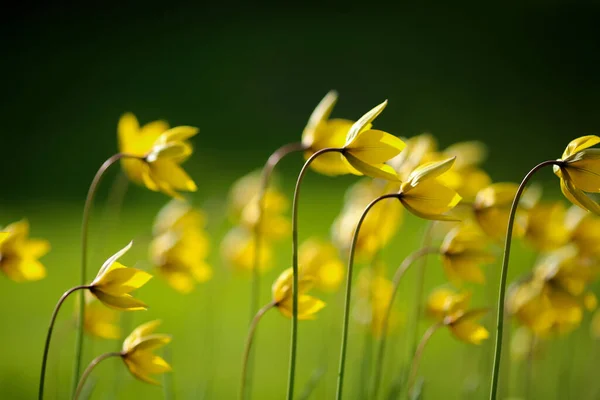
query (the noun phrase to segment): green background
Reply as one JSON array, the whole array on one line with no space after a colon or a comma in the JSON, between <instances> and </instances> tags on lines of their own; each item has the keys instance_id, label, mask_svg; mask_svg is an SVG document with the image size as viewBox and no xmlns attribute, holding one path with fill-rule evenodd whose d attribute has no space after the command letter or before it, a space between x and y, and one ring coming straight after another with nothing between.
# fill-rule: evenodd
<instances>
[{"instance_id":1,"label":"green background","mask_svg":"<svg viewBox=\"0 0 600 400\"><path fill-rule=\"evenodd\" d=\"M390 105L377 121L377 127L403 137L431 131L444 147L456 141L478 139L489 145L490 155L485 166L495 180L519 180L536 162L559 157L567 143L575 137L597 132L600 80L598 72L600 7L594 3L524 2L515 7L397 5L394 9L376 3L272 6L236 4L194 6L172 3L163 6L108 3L96 6L30 5L15 9L0 28L3 53L2 140L0 207L1 225L27 216L32 224L32 236L50 239L54 249L43 259L50 275L39 283L20 284L1 279L0 384L2 398L31 398L35 392L45 327L56 299L77 280L80 217L85 194L95 171L116 149L116 125L120 114L132 110L142 122L163 118L172 123L199 126L195 155L185 166L200 187L192 200L210 213L209 228L214 236L211 261L217 273L215 279L188 296L180 296L157 279L139 293L152 309L133 317L136 322L162 317L165 332L173 333L174 380L178 398L233 398L237 392L240 359L248 315L248 280L223 268L218 257L218 240L229 226L223 214L227 189L236 178L261 166L275 147L298 139L311 110L328 90L336 89L341 95L333 116L355 119L387 97ZM127 260L131 264L146 258L145 241L155 213L167 198L132 186L119 221L102 215L102 205L115 169L103 185L92 227L90 272L133 237L139 240ZM459 398L480 367L478 355L487 352L457 343L441 332L428 349L422 367L428 398ZM301 324L299 387L303 386L316 367L328 366L314 398L331 398L334 389L341 318L339 300L334 294L318 320ZM586 380L591 346L585 326L576 335L578 345L570 362L562 356L569 343L557 341L538 368L538 395L557 399L568 388L587 395L596 389ZM288 321L273 311L260 326L255 398L281 398L286 384ZM332 179L309 174L302 202L300 236L328 235L329 225L341 207L344 188L355 179L350 177ZM63 334L57 334L52 347L47 398L64 398L68 384L73 341L67 322L74 306L67 303L62 314ZM131 380L116 363L100 366L95 398L113 398L116 384L121 398L131 398L135 392L160 399L161 390ZM411 218L383 256L392 267L418 246L423 224ZM347 397L359 398L358 372L363 332L353 326ZM281 181L288 195L302 161L297 156L282 163ZM269 284L290 261L290 245L284 241L278 251L280 266L264 276ZM530 266L533 255L517 251L513 276ZM557 182L548 170L540 175L551 195L557 195ZM412 289L409 275L399 303L408 310ZM428 289L443 282L439 268L431 268ZM398 369L406 340L400 331L395 347ZM478 306L492 298L493 285L478 292ZM93 347L94 354L117 345L98 342ZM473 397L483 399L484 387Z\"/></svg>"}]
</instances>

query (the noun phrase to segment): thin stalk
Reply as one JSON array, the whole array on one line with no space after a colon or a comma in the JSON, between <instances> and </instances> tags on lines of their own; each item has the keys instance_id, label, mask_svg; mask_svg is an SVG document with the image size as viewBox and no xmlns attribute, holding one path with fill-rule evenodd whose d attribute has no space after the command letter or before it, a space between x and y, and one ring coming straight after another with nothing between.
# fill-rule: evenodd
<instances>
[{"instance_id":1,"label":"thin stalk","mask_svg":"<svg viewBox=\"0 0 600 400\"><path fill-rule=\"evenodd\" d=\"M298 211L300 188L302 181L310 165L316 158L325 153L336 152L342 153L344 149L338 148L324 148L312 154L307 160L303 166L298 176L293 197L292 214L292 259L293 279L292 290L293 294L292 313L292 326L291 333L290 356L287 396L287 400L293 400L297 349L298 306Z\"/></svg>"},{"instance_id":2,"label":"thin stalk","mask_svg":"<svg viewBox=\"0 0 600 400\"><path fill-rule=\"evenodd\" d=\"M381 338L379 343L375 367L374 384L371 399L377 399L382 373L384 361L386 341L387 332L389 327L389 320L393 306L393 303L399 287L399 284L406 271L418 260L429 254L439 253L439 249L431 247L425 247L412 253L404 259L394 274L392 282L393 288L382 322Z\"/></svg>"},{"instance_id":3,"label":"thin stalk","mask_svg":"<svg viewBox=\"0 0 600 400\"><path fill-rule=\"evenodd\" d=\"M74 400L78 399L82 391L89 376L95 367L102 361L111 357L120 357L123 355L119 352L110 352L101 355L95 358L88 366L85 370L81 377L81 379L77 385L75 393L73 397Z\"/></svg>"},{"instance_id":4,"label":"thin stalk","mask_svg":"<svg viewBox=\"0 0 600 400\"><path fill-rule=\"evenodd\" d=\"M348 332L350 309L350 302L352 286L352 276L355 250L361 226L370 209L379 202L385 199L398 197L398 193L392 193L383 195L375 199L368 204L359 219L354 232L351 244L348 262L346 288L345 295L344 314L340 358L338 372L336 399L339 400L342 398L343 385L345 369L346 354L348 337Z\"/></svg>"},{"instance_id":5,"label":"thin stalk","mask_svg":"<svg viewBox=\"0 0 600 400\"><path fill-rule=\"evenodd\" d=\"M77 286L68 290L61 296L56 305L51 316L46 338L43 355L41 367L41 371L39 385L39 391L38 396L39 400L43 399L44 388L46 368L51 338L58 313L62 305L67 298L74 292L78 290L87 289L89 286Z\"/></svg>"},{"instance_id":6,"label":"thin stalk","mask_svg":"<svg viewBox=\"0 0 600 400\"><path fill-rule=\"evenodd\" d=\"M242 363L242 369L240 391L239 398L241 400L245 399L249 391L249 387L246 386L247 382L247 374L249 357L253 342L257 325L265 313L276 306L276 302L271 302L261 308L256 314L250 324L245 346Z\"/></svg>"},{"instance_id":7,"label":"thin stalk","mask_svg":"<svg viewBox=\"0 0 600 400\"><path fill-rule=\"evenodd\" d=\"M422 358L423 352L426 345L432 336L440 327L444 326L443 322L439 322L431 326L430 326L421 339L415 352L412 363L407 387L407 395L410 399L410 393L412 392L414 384L416 379L421 358Z\"/></svg>"},{"instance_id":8,"label":"thin stalk","mask_svg":"<svg viewBox=\"0 0 600 400\"><path fill-rule=\"evenodd\" d=\"M260 289L261 285L260 276L260 262L262 243L262 215L264 208L265 194L269 185L271 176L275 168L284 157L295 152L304 150L305 148L301 142L285 144L271 154L261 172L260 183L258 194L258 216L253 230L254 238L254 251L252 265L252 280L250 298L250 310L249 323L251 323L258 308L260 303ZM251 353L248 361L247 392L251 394L251 389L253 381L253 356Z\"/></svg>"},{"instance_id":9,"label":"thin stalk","mask_svg":"<svg viewBox=\"0 0 600 400\"><path fill-rule=\"evenodd\" d=\"M548 160L537 165L525 176L518 188L510 210L506 236L500 279L497 315L497 327L491 385L490 388L490 400L496 400L498 388L498 380L499 376L502 347L502 342L504 319L504 308L506 289L506 284L512 237L515 216L520 198L530 178L539 170L547 166L560 164L560 161L554 160Z\"/></svg>"},{"instance_id":10,"label":"thin stalk","mask_svg":"<svg viewBox=\"0 0 600 400\"><path fill-rule=\"evenodd\" d=\"M141 158L130 154L117 153L105 161L97 171L89 188L86 198L83 212L81 234L81 253L80 276L80 284L85 286L87 279L86 275L87 265L88 235L89 227L89 222L95 196L97 193L99 185L104 175L110 166L123 158ZM79 301L80 301L77 323L76 342L72 386L72 395L74 395L79 377L83 352L83 323L85 310L84 305L84 296L82 291Z\"/></svg>"}]
</instances>

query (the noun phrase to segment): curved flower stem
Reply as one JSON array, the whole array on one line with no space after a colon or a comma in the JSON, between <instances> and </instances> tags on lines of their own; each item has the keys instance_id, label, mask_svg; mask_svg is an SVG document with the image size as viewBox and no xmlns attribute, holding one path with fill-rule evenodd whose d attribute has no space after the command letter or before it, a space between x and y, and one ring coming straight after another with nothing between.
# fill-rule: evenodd
<instances>
[{"instance_id":1,"label":"curved flower stem","mask_svg":"<svg viewBox=\"0 0 600 400\"><path fill-rule=\"evenodd\" d=\"M58 313L62 305L69 295L78 290L87 289L89 286L77 286L68 290L61 296L56 305L53 311L50 321L46 338L43 355L41 367L41 372L40 376L38 398L42 400L44 391L45 375L51 337Z\"/></svg>"},{"instance_id":2,"label":"curved flower stem","mask_svg":"<svg viewBox=\"0 0 600 400\"><path fill-rule=\"evenodd\" d=\"M303 166L298 176L293 197L292 212L292 263L293 277L292 292L293 296L292 311L292 326L291 333L290 356L287 396L287 400L293 400L295 377L297 342L298 310L298 203L300 192L300 187L305 174L313 161L322 154L334 152L342 153L344 149L338 148L324 148L312 154L307 160Z\"/></svg>"},{"instance_id":3,"label":"curved flower stem","mask_svg":"<svg viewBox=\"0 0 600 400\"><path fill-rule=\"evenodd\" d=\"M123 355L119 352L110 352L101 355L95 358L88 366L85 370L81 377L81 379L77 385L75 393L73 397L74 400L78 399L84 387L88 377L96 366L102 361L111 357L120 357Z\"/></svg>"},{"instance_id":4,"label":"curved flower stem","mask_svg":"<svg viewBox=\"0 0 600 400\"><path fill-rule=\"evenodd\" d=\"M245 399L250 388L247 384L247 378L248 362L256 328L259 322L265 313L277 305L275 302L270 302L259 310L253 318L250 325L248 335L246 341L243 358L242 365L241 383L239 399L241 400Z\"/></svg>"},{"instance_id":5,"label":"curved flower stem","mask_svg":"<svg viewBox=\"0 0 600 400\"><path fill-rule=\"evenodd\" d=\"M431 247L425 247L412 253L404 259L394 274L392 282L393 286L391 296L387 305L382 323L381 338L379 343L375 367L374 383L371 399L375 400L377 397L381 378L385 352L386 338L389 325L389 320L394 300L398 290L400 281L410 266L419 259L429 254L439 253L439 249Z\"/></svg>"},{"instance_id":6,"label":"curved flower stem","mask_svg":"<svg viewBox=\"0 0 600 400\"><path fill-rule=\"evenodd\" d=\"M410 397L416 378L421 358L425 347L428 342L432 336L440 327L444 326L443 322L439 322L429 327L427 331L425 332L418 345L414 355L409 376L407 388L407 393L408 397Z\"/></svg>"},{"instance_id":7,"label":"curved flower stem","mask_svg":"<svg viewBox=\"0 0 600 400\"><path fill-rule=\"evenodd\" d=\"M389 194L383 195L373 200L366 207L358 221L354 232L350 248L347 271L344 311L343 325L340 358L338 372L336 399L339 400L342 398L343 384L345 369L345 365L347 344L350 309L350 302L352 286L352 276L355 250L358 239L361 226L371 208L379 202L385 199L392 198L398 198L398 193L391 193Z\"/></svg>"},{"instance_id":8,"label":"curved flower stem","mask_svg":"<svg viewBox=\"0 0 600 400\"><path fill-rule=\"evenodd\" d=\"M262 242L262 213L264 208L265 194L269 185L272 172L282 159L288 155L305 149L304 145L300 142L283 145L270 155L261 172L260 183L258 194L258 217L253 230L254 238L254 251L252 265L252 283L250 297L250 322L251 324L260 303L260 262ZM253 381L253 357L250 353L248 361L248 369L246 381L247 392L251 394L251 389Z\"/></svg>"},{"instance_id":9,"label":"curved flower stem","mask_svg":"<svg viewBox=\"0 0 600 400\"><path fill-rule=\"evenodd\" d=\"M515 217L519 201L524 190L529 180L536 172L544 167L552 165L560 164L560 161L554 160L548 160L537 165L525 176L518 188L510 210L506 236L500 280L497 316L497 328L494 355L494 359L489 400L496 400L498 387L498 383L502 346L502 341L504 318L504 308L506 288L507 273L511 247L512 235Z\"/></svg>"},{"instance_id":10,"label":"curved flower stem","mask_svg":"<svg viewBox=\"0 0 600 400\"><path fill-rule=\"evenodd\" d=\"M88 232L89 222L95 196L102 178L110 166L123 158L142 158L137 156L121 153L117 153L105 161L97 171L89 188L86 199L83 212L81 234L81 253L80 276L80 284L84 286L87 280L86 273L87 268ZM72 396L74 395L79 378L83 349L83 337L84 303L83 292L80 296L80 300L77 324L75 356L72 383Z\"/></svg>"}]
</instances>

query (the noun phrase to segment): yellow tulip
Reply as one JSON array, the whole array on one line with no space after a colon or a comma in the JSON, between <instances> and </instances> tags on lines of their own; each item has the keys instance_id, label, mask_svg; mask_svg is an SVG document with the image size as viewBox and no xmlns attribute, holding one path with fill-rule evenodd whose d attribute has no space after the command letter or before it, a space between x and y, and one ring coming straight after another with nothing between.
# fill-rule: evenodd
<instances>
[{"instance_id":1,"label":"yellow tulip","mask_svg":"<svg viewBox=\"0 0 600 400\"><path fill-rule=\"evenodd\" d=\"M204 228L206 224L206 217L202 211L193 207L186 201L178 199L171 199L159 212L154 221L153 230L153 234L158 235L170 231L174 231L181 232L190 229L194 230Z\"/></svg>"},{"instance_id":2,"label":"yellow tulip","mask_svg":"<svg viewBox=\"0 0 600 400\"><path fill-rule=\"evenodd\" d=\"M584 257L590 257L592 258L600 256L600 217L586 211L574 205L568 209L565 225L570 234L569 241L576 246L579 253Z\"/></svg>"},{"instance_id":3,"label":"yellow tulip","mask_svg":"<svg viewBox=\"0 0 600 400\"><path fill-rule=\"evenodd\" d=\"M444 325L448 327L453 336L459 340L468 343L478 345L485 339L489 338L489 334L488 330L477 322L477 320L483 317L488 311L487 309L475 309L467 311L460 312L447 316L444 320Z\"/></svg>"},{"instance_id":4,"label":"yellow tulip","mask_svg":"<svg viewBox=\"0 0 600 400\"><path fill-rule=\"evenodd\" d=\"M87 287L94 296L104 304L115 309L129 311L146 309L148 307L142 302L132 297L129 293L141 287L153 277L146 272L138 269L126 267L117 261L122 256L131 248L133 242L130 242L127 246L109 258L102 266L95 278Z\"/></svg>"},{"instance_id":5,"label":"yellow tulip","mask_svg":"<svg viewBox=\"0 0 600 400\"><path fill-rule=\"evenodd\" d=\"M600 143L600 136L590 135L578 138L570 142L563 154L561 159L557 160L558 164L553 166L555 174L560 178L561 189L563 193L572 203L596 214L600 215L600 205L589 197L585 192L594 193L600 193L600 149L591 147Z\"/></svg>"},{"instance_id":6,"label":"yellow tulip","mask_svg":"<svg viewBox=\"0 0 600 400\"><path fill-rule=\"evenodd\" d=\"M272 298L274 306L278 308L281 313L288 318L292 318L292 305L293 301L292 294L292 290L293 272L291 267L282 272L272 286ZM305 320L314 319L316 313L322 309L325 305L323 301L307 294L306 293L311 289L313 281L311 277L301 275L298 281L298 320Z\"/></svg>"},{"instance_id":7,"label":"yellow tulip","mask_svg":"<svg viewBox=\"0 0 600 400\"><path fill-rule=\"evenodd\" d=\"M315 238L311 238L302 243L299 249L299 263L301 274L312 277L316 288L326 291L333 291L337 289L343 280L345 271L343 262L340 258L337 250L331 243L322 241Z\"/></svg>"},{"instance_id":8,"label":"yellow tulip","mask_svg":"<svg viewBox=\"0 0 600 400\"><path fill-rule=\"evenodd\" d=\"M123 168L131 180L154 191L159 191L176 198L181 197L178 191L196 191L197 187L194 182L180 166L192 153L192 147L186 140L197 134L198 129L190 126L182 126L171 128L163 121L155 121L140 127L137 119L132 113L126 113L120 118L118 126L119 149L122 154L136 157L125 157L122 161Z\"/></svg>"},{"instance_id":9,"label":"yellow tulip","mask_svg":"<svg viewBox=\"0 0 600 400\"><path fill-rule=\"evenodd\" d=\"M460 202L461 198L454 190L446 186L436 179L451 168L454 161L452 158L439 162L426 163L418 167L411 173L406 181L402 183L399 193L399 200L409 212L423 219L436 220L454 220L456 219L445 214L451 210Z\"/></svg>"},{"instance_id":10,"label":"yellow tulip","mask_svg":"<svg viewBox=\"0 0 600 400\"><path fill-rule=\"evenodd\" d=\"M442 321L446 316L451 315L459 311L463 311L468 308L472 296L472 292L457 292L449 288L441 287L443 288L438 288L433 291L428 298L426 306L427 314L438 320Z\"/></svg>"},{"instance_id":11,"label":"yellow tulip","mask_svg":"<svg viewBox=\"0 0 600 400\"><path fill-rule=\"evenodd\" d=\"M85 298L84 331L91 336L106 339L119 339L121 336L121 331L118 323L119 319L119 314L113 310L105 307L95 300L92 295L86 292Z\"/></svg>"},{"instance_id":12,"label":"yellow tulip","mask_svg":"<svg viewBox=\"0 0 600 400\"><path fill-rule=\"evenodd\" d=\"M255 239L250 231L242 227L235 227L226 234L221 243L220 250L222 259L230 266L237 270L242 271L252 272L254 265L254 261L256 245ZM264 272L268 270L272 267L273 255L273 251L271 243L266 240L262 240L259 252L260 261L258 264L260 273Z\"/></svg>"},{"instance_id":13,"label":"yellow tulip","mask_svg":"<svg viewBox=\"0 0 600 400\"><path fill-rule=\"evenodd\" d=\"M46 254L50 248L49 242L45 240L29 238L29 224L27 220L22 220L6 226L0 234L0 270L10 279L16 282L33 281L43 279L46 275L46 269L38 259Z\"/></svg>"},{"instance_id":14,"label":"yellow tulip","mask_svg":"<svg viewBox=\"0 0 600 400\"><path fill-rule=\"evenodd\" d=\"M437 152L437 142L434 136L428 133L425 133L412 137L405 141L405 147L398 156L394 157L389 163L397 172L401 180L406 180L412 171L424 163L430 160L431 154Z\"/></svg>"},{"instance_id":15,"label":"yellow tulip","mask_svg":"<svg viewBox=\"0 0 600 400\"><path fill-rule=\"evenodd\" d=\"M172 370L171 366L162 358L154 354L153 351L171 342L171 335L153 333L161 322L156 320L141 325L132 332L124 341L121 353L121 357L129 370L137 379L152 384L158 385L160 383L151 377L152 375L163 374Z\"/></svg>"},{"instance_id":16,"label":"yellow tulip","mask_svg":"<svg viewBox=\"0 0 600 400\"><path fill-rule=\"evenodd\" d=\"M302 134L302 144L306 150L304 154L306 160L317 151L327 148L340 148L344 146L347 134L354 122L349 120L341 119L329 119L334 106L337 101L338 96L336 91L330 91L321 101L317 106L311 115L307 124ZM327 175L337 175L349 173L349 169L347 164L339 154L331 153L325 153L316 158L311 164L311 168L320 173Z\"/></svg>"},{"instance_id":17,"label":"yellow tulip","mask_svg":"<svg viewBox=\"0 0 600 400\"><path fill-rule=\"evenodd\" d=\"M486 238L478 229L471 225L459 225L447 234L442 244L440 251L445 272L449 279L455 283L463 281L481 284L485 283L485 274L481 271L480 266L486 264L492 263L496 258L486 249L487 245Z\"/></svg>"},{"instance_id":18,"label":"yellow tulip","mask_svg":"<svg viewBox=\"0 0 600 400\"><path fill-rule=\"evenodd\" d=\"M473 206L475 218L478 224L486 234L493 239L500 241L504 240L507 229L510 210L512 203L518 189L518 185L511 183L494 183L478 192ZM522 235L525 225L525 220L523 214L517 213L515 234Z\"/></svg>"},{"instance_id":19,"label":"yellow tulip","mask_svg":"<svg viewBox=\"0 0 600 400\"><path fill-rule=\"evenodd\" d=\"M555 202L551 203L537 203L528 211L527 218L527 222L524 234L524 239L538 251L548 251L556 249L566 244L569 238L569 232L565 226L566 210L562 202Z\"/></svg>"}]
</instances>

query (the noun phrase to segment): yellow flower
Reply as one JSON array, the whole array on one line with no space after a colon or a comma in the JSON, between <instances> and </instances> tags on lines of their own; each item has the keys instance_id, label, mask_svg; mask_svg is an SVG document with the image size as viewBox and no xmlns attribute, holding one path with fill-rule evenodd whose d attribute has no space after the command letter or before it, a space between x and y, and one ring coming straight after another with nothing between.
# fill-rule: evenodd
<instances>
[{"instance_id":1,"label":"yellow flower","mask_svg":"<svg viewBox=\"0 0 600 400\"><path fill-rule=\"evenodd\" d=\"M130 242L127 246L109 258L102 266L94 280L91 282L88 288L93 295L104 304L115 309L129 311L146 309L148 307L142 302L132 297L129 293L141 287L153 277L146 272L138 269L126 267L117 261L122 256L131 248L133 242Z\"/></svg>"},{"instance_id":2,"label":"yellow flower","mask_svg":"<svg viewBox=\"0 0 600 400\"><path fill-rule=\"evenodd\" d=\"M559 164L554 166L554 172L560 179L561 189L563 193L572 203L592 212L596 214L600 215L600 205L590 198L585 192L594 193L600 193L600 149L597 148L589 149L600 142L600 137L593 135L578 138L570 142L563 154L561 159L557 160Z\"/></svg>"},{"instance_id":3,"label":"yellow flower","mask_svg":"<svg viewBox=\"0 0 600 400\"><path fill-rule=\"evenodd\" d=\"M403 207L394 197L379 202L372 207L365 218L360 230L356 246L356 256L362 259L371 257L378 251L388 244L398 230L403 220ZM368 204L377 197L390 192L386 185L382 185L380 181L369 179L364 179L351 186L346 195L347 200L340 214L335 220L332 227L332 235L334 244L345 252L349 247L358 221Z\"/></svg>"},{"instance_id":4,"label":"yellow flower","mask_svg":"<svg viewBox=\"0 0 600 400\"><path fill-rule=\"evenodd\" d=\"M43 279L46 275L46 269L38 259L47 253L50 248L49 242L45 240L29 238L29 224L27 220L22 220L6 226L0 234L0 270L10 279L16 282L33 281Z\"/></svg>"},{"instance_id":5,"label":"yellow flower","mask_svg":"<svg viewBox=\"0 0 600 400\"><path fill-rule=\"evenodd\" d=\"M153 333L161 322L158 319L141 325L134 330L124 341L121 353L121 357L129 370L135 377L145 382L152 384L159 385L159 382L152 378L152 375L163 374L172 370L171 366L162 358L154 354L153 351L171 342L171 335Z\"/></svg>"},{"instance_id":6,"label":"yellow flower","mask_svg":"<svg viewBox=\"0 0 600 400\"><path fill-rule=\"evenodd\" d=\"M570 234L569 241L576 246L579 253L584 257L596 257L600 256L600 217L586 211L574 205L567 212L565 225Z\"/></svg>"},{"instance_id":7,"label":"yellow flower","mask_svg":"<svg viewBox=\"0 0 600 400\"><path fill-rule=\"evenodd\" d=\"M346 140L346 136L349 130L353 126L353 121L342 119L329 119L331 113L338 97L337 92L331 90L321 101L317 106L311 115L302 135L302 144L306 150L304 154L306 160L317 151L326 148L340 148L344 146ZM331 153L325 153L315 159L311 164L311 168L320 173L327 175L337 175L350 173L348 167L339 154Z\"/></svg>"},{"instance_id":8,"label":"yellow flower","mask_svg":"<svg viewBox=\"0 0 600 400\"><path fill-rule=\"evenodd\" d=\"M301 270L301 274L312 277L315 287L321 290L328 291L335 291L339 286L343 280L345 271L343 262L340 258L337 250L333 244L314 238L310 238L301 244L299 251L299 265Z\"/></svg>"},{"instance_id":9,"label":"yellow flower","mask_svg":"<svg viewBox=\"0 0 600 400\"><path fill-rule=\"evenodd\" d=\"M254 235L244 227L235 227L228 232L222 240L220 250L221 256L226 263L237 270L251 272L254 267L254 261L256 245ZM258 265L261 273L271 268L273 259L273 250L271 244L266 240L262 240L261 246L259 252L260 261Z\"/></svg>"},{"instance_id":10,"label":"yellow flower","mask_svg":"<svg viewBox=\"0 0 600 400\"><path fill-rule=\"evenodd\" d=\"M527 218L527 222L524 234L525 239L538 251L548 251L556 249L566 244L569 238L569 233L565 225L566 211L564 204L561 202L554 202L552 203L537 203L528 211Z\"/></svg>"},{"instance_id":11,"label":"yellow flower","mask_svg":"<svg viewBox=\"0 0 600 400\"><path fill-rule=\"evenodd\" d=\"M172 199L160 210L155 219L153 227L153 234L158 235L170 231L176 231L180 232L189 229L195 230L204 228L206 224L206 218L203 212L193 207L186 201L178 199Z\"/></svg>"},{"instance_id":12,"label":"yellow flower","mask_svg":"<svg viewBox=\"0 0 600 400\"><path fill-rule=\"evenodd\" d=\"M479 324L477 320L484 316L489 311L486 309L473 309L475 310L461 311L447 316L444 320L444 325L448 327L453 336L464 342L477 345L481 344L481 342L489 337L489 333L486 328Z\"/></svg>"},{"instance_id":13,"label":"yellow flower","mask_svg":"<svg viewBox=\"0 0 600 400\"><path fill-rule=\"evenodd\" d=\"M409 212L423 219L438 220L453 220L456 219L445 214L452 209L460 202L461 198L454 190L446 186L436 179L439 176L449 170L455 160L451 158L440 162L426 163L416 168L409 176L407 181L402 183L399 193L399 200Z\"/></svg>"},{"instance_id":14,"label":"yellow flower","mask_svg":"<svg viewBox=\"0 0 600 400\"><path fill-rule=\"evenodd\" d=\"M523 326L517 328L513 334L511 340L511 348L510 346L511 358L514 361L522 361L528 359L533 356L536 356L540 351L539 346L539 342L528 328Z\"/></svg>"},{"instance_id":15,"label":"yellow flower","mask_svg":"<svg viewBox=\"0 0 600 400\"><path fill-rule=\"evenodd\" d=\"M293 272L291 267L283 271L274 283L272 287L272 299L274 304L284 316L291 318L292 314L293 297L292 292ZM325 306L325 303L319 299L306 294L312 287L312 278L305 275L300 275L298 281L298 320L307 320L315 318L315 314Z\"/></svg>"},{"instance_id":16,"label":"yellow flower","mask_svg":"<svg viewBox=\"0 0 600 400\"><path fill-rule=\"evenodd\" d=\"M431 154L437 152L437 142L434 136L428 133L425 133L412 137L405 141L405 147L399 155L390 160L390 164L397 172L401 180L406 180L412 171L425 162L429 160Z\"/></svg>"},{"instance_id":17,"label":"yellow flower","mask_svg":"<svg viewBox=\"0 0 600 400\"><path fill-rule=\"evenodd\" d=\"M463 281L480 284L485 283L485 274L481 271L480 266L491 263L496 259L490 252L486 250L487 244L487 238L477 229L471 225L459 225L447 234L442 244L440 251L445 272L448 277L452 282L457 283Z\"/></svg>"},{"instance_id":18,"label":"yellow flower","mask_svg":"<svg viewBox=\"0 0 600 400\"><path fill-rule=\"evenodd\" d=\"M113 310L105 307L97 301L95 301L92 295L86 292L85 299L84 329L86 333L94 337L105 339L119 339L121 336L121 331L118 323L119 319L119 314Z\"/></svg>"},{"instance_id":19,"label":"yellow flower","mask_svg":"<svg viewBox=\"0 0 600 400\"><path fill-rule=\"evenodd\" d=\"M493 239L501 241L505 239L511 205L518 189L518 185L511 183L495 183L479 191L475 199L474 206L474 212L476 220L479 225L486 234ZM515 234L522 235L525 224L525 221L522 214L517 213L515 230Z\"/></svg>"},{"instance_id":20,"label":"yellow flower","mask_svg":"<svg viewBox=\"0 0 600 400\"><path fill-rule=\"evenodd\" d=\"M470 292L457 292L449 288L442 287L434 290L430 295L427 301L426 308L427 314L440 321L442 321L447 316L466 309L469 305L472 295Z\"/></svg>"},{"instance_id":21,"label":"yellow flower","mask_svg":"<svg viewBox=\"0 0 600 400\"><path fill-rule=\"evenodd\" d=\"M369 327L373 335L378 338L382 336L383 332L383 324L386 312L391 300L393 289L393 283L382 275L384 269L382 265L377 264L372 268L366 268L360 271L357 282L357 291L353 314L353 318L361 325ZM388 334L399 325L401 319L398 311L392 309L390 313L390 318L388 322Z\"/></svg>"},{"instance_id":22,"label":"yellow flower","mask_svg":"<svg viewBox=\"0 0 600 400\"><path fill-rule=\"evenodd\" d=\"M168 123L161 121L155 121L140 127L138 121L132 113L126 113L120 118L118 126L119 151L124 154L137 157L138 158L126 157L122 160L122 167L132 181L141 184L154 191L160 191L173 197L181 197L176 191L196 191L197 187L194 182L180 166L192 153L192 147L186 140L197 134L198 129L190 126L180 126L169 129Z\"/></svg>"}]
</instances>

